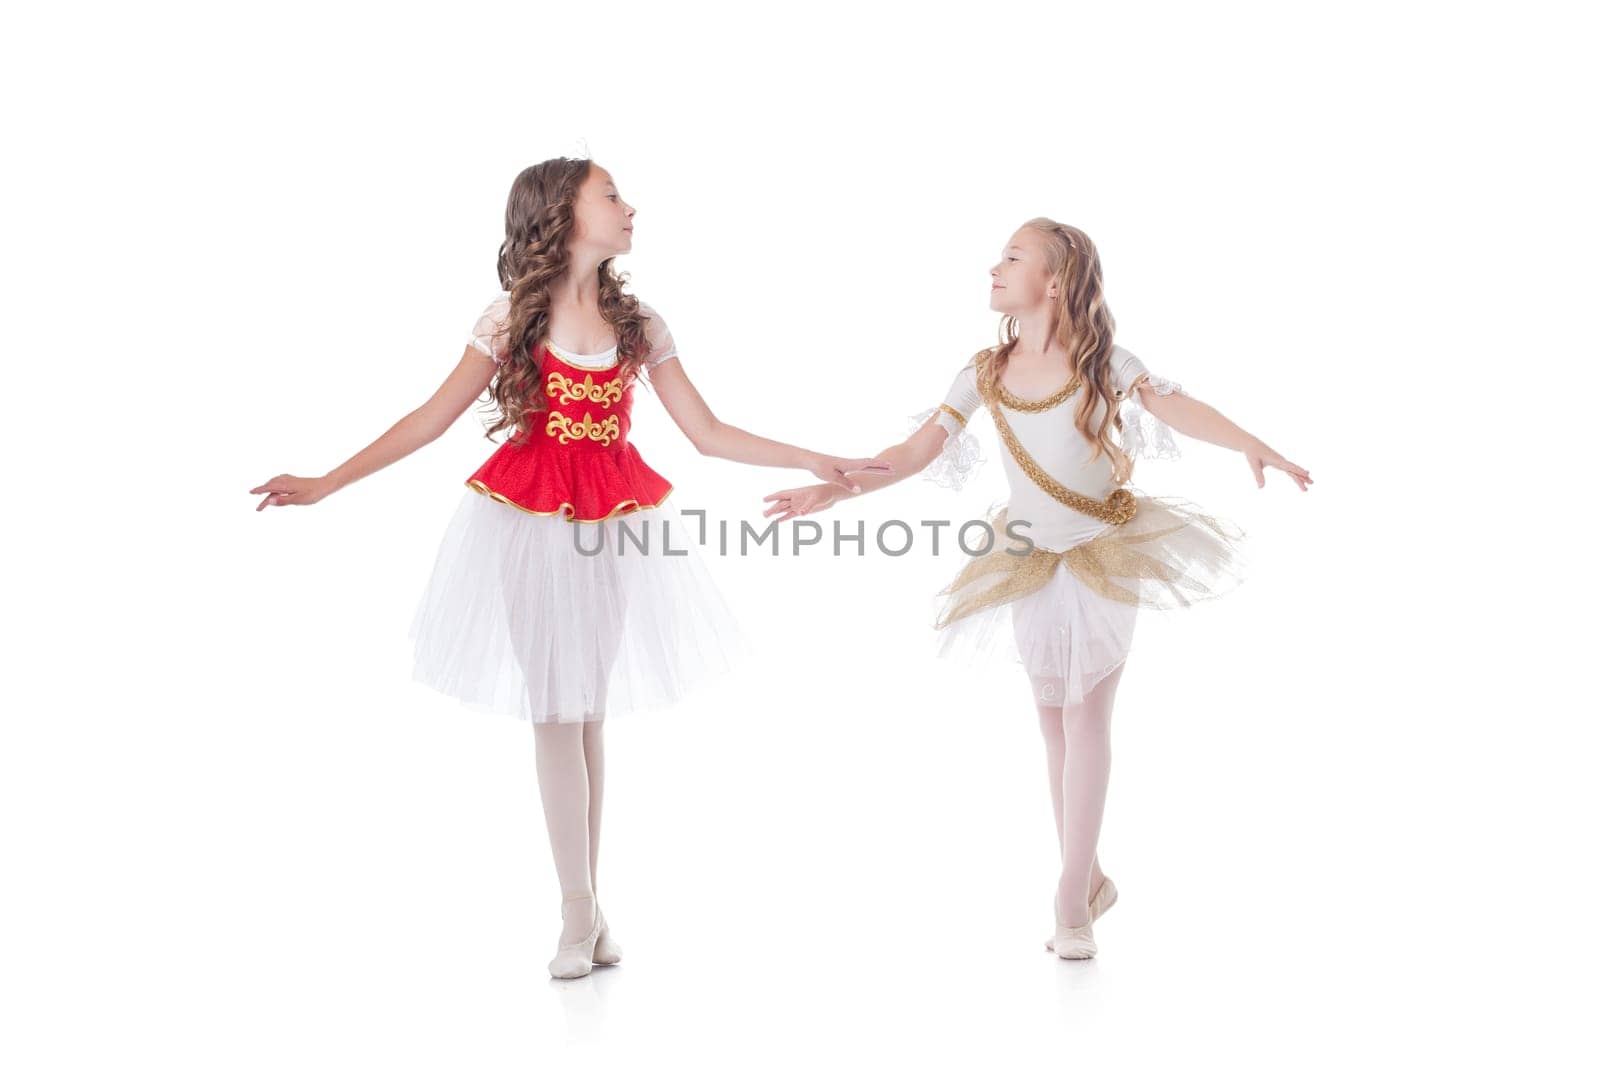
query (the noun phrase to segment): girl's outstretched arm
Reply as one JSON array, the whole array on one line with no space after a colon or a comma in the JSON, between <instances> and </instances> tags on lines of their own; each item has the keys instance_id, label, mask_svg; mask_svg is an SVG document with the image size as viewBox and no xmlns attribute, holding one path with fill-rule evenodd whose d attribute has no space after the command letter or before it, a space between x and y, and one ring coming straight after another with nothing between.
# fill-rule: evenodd
<instances>
[{"instance_id":1,"label":"girl's outstretched arm","mask_svg":"<svg viewBox=\"0 0 1600 1067\"><path fill-rule=\"evenodd\" d=\"M1179 390L1164 392L1147 377L1135 384L1139 404L1154 417L1182 434L1222 447L1243 452L1260 488L1265 486L1264 468L1269 466L1285 471L1304 492L1313 481L1308 471L1287 459L1208 404Z\"/></svg>"},{"instance_id":2,"label":"girl's outstretched arm","mask_svg":"<svg viewBox=\"0 0 1600 1067\"><path fill-rule=\"evenodd\" d=\"M1188 394L1179 383L1154 375L1138 356L1119 345L1113 347L1111 365L1113 383L1126 406L1123 411L1123 446L1127 459L1141 454L1174 457L1179 453L1166 426L1199 440L1244 453L1259 487L1265 486L1264 467L1271 466L1285 471L1305 491L1312 482L1309 471L1290 461L1223 415L1220 411Z\"/></svg>"},{"instance_id":3,"label":"girl's outstretched arm","mask_svg":"<svg viewBox=\"0 0 1600 1067\"><path fill-rule=\"evenodd\" d=\"M961 440L970 440L967 422L981 404L974 360L967 363L955 377L942 404L928 411L928 416L908 439L881 452L877 458L893 465L889 474L864 474L858 477L864 491L882 488L924 470L945 452L948 443L959 457ZM767 516L777 515L778 521L823 510L842 497L826 485L814 485L777 492L762 499L772 505L763 513ZM956 458L943 465L942 473L955 479L945 484L957 485L972 469Z\"/></svg>"},{"instance_id":4,"label":"girl's outstretched arm","mask_svg":"<svg viewBox=\"0 0 1600 1067\"><path fill-rule=\"evenodd\" d=\"M940 454L948 434L937 418L929 418L911 437L878 453L875 459L890 464L891 473L862 472L855 477L863 492L868 492L894 484L922 471ZM778 521L825 510L837 501L852 496L835 485L819 484L781 491L762 498L771 505L762 514L767 517L776 516Z\"/></svg>"},{"instance_id":5,"label":"girl's outstretched arm","mask_svg":"<svg viewBox=\"0 0 1600 1067\"><path fill-rule=\"evenodd\" d=\"M487 388L496 370L496 363L469 343L457 366L426 402L403 417L365 448L323 476L311 478L279 475L249 490L253 494L265 493L256 511L269 506L312 504L341 488L399 460L440 437Z\"/></svg>"},{"instance_id":6,"label":"girl's outstretched arm","mask_svg":"<svg viewBox=\"0 0 1600 1067\"><path fill-rule=\"evenodd\" d=\"M679 429L701 454L750 465L802 469L846 492L860 491L848 475L859 470L887 472L890 468L869 458L846 458L818 452L759 436L718 419L683 369L672 338L662 318L644 302L639 305L646 315L646 334L651 350L644 363L651 387Z\"/></svg>"}]
</instances>

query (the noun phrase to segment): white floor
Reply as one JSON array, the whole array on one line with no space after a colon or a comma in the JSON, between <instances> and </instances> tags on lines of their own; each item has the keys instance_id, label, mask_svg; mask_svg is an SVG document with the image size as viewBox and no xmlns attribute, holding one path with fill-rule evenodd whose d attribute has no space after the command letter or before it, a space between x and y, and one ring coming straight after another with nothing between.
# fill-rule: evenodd
<instances>
[{"instance_id":1,"label":"white floor","mask_svg":"<svg viewBox=\"0 0 1600 1067\"><path fill-rule=\"evenodd\" d=\"M30 795L13 797L10 853L23 859L7 918L12 1034L36 1063L119 1062L139 1048L174 1064L648 1062L669 1055L707 1063L858 1061L889 1055L933 1062L1051 1062L1081 1055L1166 1063L1210 1053L1240 1062L1486 1062L1522 1050L1536 1062L1581 1062L1594 925L1582 900L1578 848L1556 821L1513 839L1505 788L1560 790L1559 783L1487 773L1488 741L1441 741L1427 782L1401 769L1433 743L1402 721L1363 737L1382 708L1356 708L1339 724L1308 688L1298 712L1269 666L1227 706L1164 707L1159 676L1130 670L1118 706L1117 764L1101 854L1123 897L1098 926L1099 958L1064 962L1045 952L1053 865L1042 759L1022 690L997 679L987 722L958 711L981 687L936 669L843 699L793 694L742 709L728 688L675 715L610 723L610 778L600 890L626 961L571 983L547 978L558 908L523 725L458 709L402 682L297 701L243 695L239 718L186 714L83 732L73 720L35 720L34 741L74 747L54 783L18 767ZM1152 630L1140 652L1189 670L1200 663Z\"/></svg>"}]
</instances>

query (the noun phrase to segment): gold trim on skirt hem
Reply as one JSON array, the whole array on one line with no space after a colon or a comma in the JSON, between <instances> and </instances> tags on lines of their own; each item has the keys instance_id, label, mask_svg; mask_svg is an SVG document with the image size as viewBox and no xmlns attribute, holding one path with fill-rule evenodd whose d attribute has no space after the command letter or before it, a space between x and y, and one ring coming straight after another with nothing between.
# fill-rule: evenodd
<instances>
[{"instance_id":1,"label":"gold trim on skirt hem","mask_svg":"<svg viewBox=\"0 0 1600 1067\"><path fill-rule=\"evenodd\" d=\"M1207 514L1182 498L1152 497L1139 493L1133 519L1066 550L1056 551L1035 546L1026 555L1006 551L1023 545L1006 532L1008 507L990 521L995 536L989 553L971 559L939 594L944 599L934 626L939 630L969 616L1023 598L1046 587L1059 564L1065 566L1093 593L1118 603L1162 609L1181 607L1222 595L1243 581L1245 532L1236 525Z\"/></svg>"},{"instance_id":2,"label":"gold trim on skirt hem","mask_svg":"<svg viewBox=\"0 0 1600 1067\"><path fill-rule=\"evenodd\" d=\"M468 479L465 484L481 494L531 515L542 516L554 516L559 515L569 522L584 523L600 523L619 516L657 507L671 495L672 487L653 504L641 504L638 500L631 499L619 502L606 517L598 519L575 519L576 507L569 502L562 502L556 511L539 511L525 507L491 489L479 479Z\"/></svg>"}]
</instances>

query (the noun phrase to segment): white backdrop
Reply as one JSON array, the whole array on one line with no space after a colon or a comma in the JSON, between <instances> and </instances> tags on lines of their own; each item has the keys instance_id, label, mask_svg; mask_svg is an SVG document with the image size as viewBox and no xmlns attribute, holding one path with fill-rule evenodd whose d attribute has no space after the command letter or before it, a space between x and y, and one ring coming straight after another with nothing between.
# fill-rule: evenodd
<instances>
[{"instance_id":1,"label":"white backdrop","mask_svg":"<svg viewBox=\"0 0 1600 1067\"><path fill-rule=\"evenodd\" d=\"M87 7L8 19L6 216L8 537L4 741L3 1057L10 1063L275 1063L784 1062L901 1053L931 1062L1060 1061L1080 1053L1171 1062L1215 1050L1245 1062L1485 1060L1528 1047L1542 1063L1592 1058L1594 912L1589 530L1577 441L1594 395L1592 71L1574 5L1060 5L645 7ZM560 916L525 724L466 709L411 681L406 627L463 480L492 449L471 413L435 445L311 508L255 510L247 489L276 474L328 471L431 395L491 295L506 189L522 166L587 147L638 210L631 286L669 319L687 371L724 421L820 450L868 454L897 440L995 330L985 274L1015 226L1040 213L1083 227L1100 244L1118 341L1314 473L1304 495L1279 471L1258 491L1241 457L1185 438L1179 463L1142 462L1140 487L1190 497L1247 528L1256 558L1247 584L1226 600L1142 624L1118 697L1112 783L1101 853L1123 899L1097 926L1101 957L1075 965L1044 953L1056 862L1040 738L1023 676L956 672L932 657L931 596L962 561L953 554L710 558L759 651L745 672L677 709L612 722L600 893L627 960L580 983L546 977ZM762 495L809 478L699 457L644 391L631 438L689 508L758 521ZM990 462L961 494L918 479L823 515L823 520L972 518L1005 493L992 425L973 420Z\"/></svg>"}]
</instances>

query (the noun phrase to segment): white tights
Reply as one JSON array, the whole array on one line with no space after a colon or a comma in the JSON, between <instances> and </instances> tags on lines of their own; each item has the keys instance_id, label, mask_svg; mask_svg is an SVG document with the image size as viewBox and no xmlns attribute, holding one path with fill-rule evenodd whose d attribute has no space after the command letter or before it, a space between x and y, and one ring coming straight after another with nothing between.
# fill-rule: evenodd
<instances>
[{"instance_id":1,"label":"white tights","mask_svg":"<svg viewBox=\"0 0 1600 1067\"><path fill-rule=\"evenodd\" d=\"M1077 927L1088 922L1088 898L1104 878L1096 852L1104 811L1111 761L1110 724L1115 694L1124 666L1120 665L1093 688L1080 705L1036 704L1046 749L1047 768L1062 867L1056 891L1060 921ZM603 721L535 724L537 776L551 849L563 897L596 891L604 776ZM595 900L572 898L564 909L563 940L580 938L593 927ZM1034 692L1065 692L1059 680L1035 679Z\"/></svg>"},{"instance_id":2,"label":"white tights","mask_svg":"<svg viewBox=\"0 0 1600 1067\"><path fill-rule=\"evenodd\" d=\"M595 899L574 898L573 894L595 893L604 780L603 721L534 724L537 776L553 858L565 902L563 940L577 940L591 931L595 917Z\"/></svg>"},{"instance_id":3,"label":"white tights","mask_svg":"<svg viewBox=\"0 0 1600 1067\"><path fill-rule=\"evenodd\" d=\"M1062 865L1056 900L1060 921L1070 926L1081 926L1089 921L1088 900L1104 879L1096 853L1104 811L1111 762L1110 725L1115 693L1124 665L1120 665L1088 692L1083 703L1070 705L1037 703L1041 729L1045 741L1048 773ZM1065 692L1059 679L1034 678L1034 692ZM1044 688L1053 681L1054 689Z\"/></svg>"}]
</instances>

